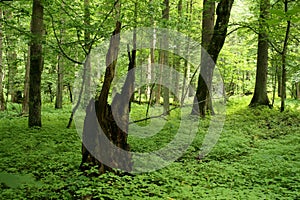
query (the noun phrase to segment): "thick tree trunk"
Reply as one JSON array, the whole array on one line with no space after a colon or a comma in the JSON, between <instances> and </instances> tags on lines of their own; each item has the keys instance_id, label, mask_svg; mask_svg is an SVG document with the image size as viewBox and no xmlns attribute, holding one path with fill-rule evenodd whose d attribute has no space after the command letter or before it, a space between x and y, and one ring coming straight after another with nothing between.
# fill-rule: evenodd
<instances>
[{"instance_id":1,"label":"thick tree trunk","mask_svg":"<svg viewBox=\"0 0 300 200\"><path fill-rule=\"evenodd\" d=\"M120 40L121 23L117 21L115 29L111 38L109 49L106 58L106 66L107 66L105 74L104 81L100 95L94 106L92 100L88 107L86 117L83 135L83 147L81 168L85 169L83 164L87 162L91 166L98 165L99 173L101 174L107 171L112 171L113 168L119 168L127 171L131 171L132 163L130 154L126 154L122 153L123 150L127 151L129 150L129 146L127 142L127 138L129 115L129 108L128 103L130 100L130 94L134 93L130 85L134 82L133 75L129 73L122 90L121 94L116 94L110 106L108 103L109 92L115 73L116 64L118 55L118 51ZM100 125L101 130L88 125L92 120L96 120L88 113L93 113L96 109L97 119ZM117 149L108 148L110 144L105 143L104 141L100 139L103 135L117 147Z\"/></svg>"},{"instance_id":2,"label":"thick tree trunk","mask_svg":"<svg viewBox=\"0 0 300 200\"><path fill-rule=\"evenodd\" d=\"M267 24L266 25L266 20L268 17L269 10L270 4L269 0L261 0L260 3L260 12L258 41L257 60L256 78L254 94L249 106L253 106L264 105L270 106L270 103L267 94L267 84L268 62L268 35L266 30Z\"/></svg>"},{"instance_id":3,"label":"thick tree trunk","mask_svg":"<svg viewBox=\"0 0 300 200\"><path fill-rule=\"evenodd\" d=\"M2 26L3 12L1 8L0 9L0 111L1 111L5 110L5 106L3 90L3 83L4 75L3 70L4 72L3 67L3 62L2 58L3 53L2 49L3 45L3 39Z\"/></svg>"},{"instance_id":4,"label":"thick tree trunk","mask_svg":"<svg viewBox=\"0 0 300 200\"><path fill-rule=\"evenodd\" d=\"M213 72L220 52L224 44L227 33L227 29L229 21L232 5L234 0L221 0L218 4L216 12L217 15L217 19L214 27L214 31L211 39L207 47L207 52L211 59L207 56L201 55L201 67L196 95L197 97L199 109L199 115L203 117L206 115L207 105L212 106L209 99L208 101L206 96L210 96L209 92L211 91ZM195 110L194 108L191 114L194 114Z\"/></svg>"},{"instance_id":5,"label":"thick tree trunk","mask_svg":"<svg viewBox=\"0 0 300 200\"><path fill-rule=\"evenodd\" d=\"M30 75L30 46L28 46L27 57L26 65L25 68L26 68L25 72L24 89L24 93L22 105L22 114L25 115L29 113L29 91Z\"/></svg>"},{"instance_id":6,"label":"thick tree trunk","mask_svg":"<svg viewBox=\"0 0 300 200\"><path fill-rule=\"evenodd\" d=\"M203 2L202 23L202 36L201 41L202 45L201 56L201 66L200 73L198 79L198 84L195 97L194 99L194 103L193 108L191 114L194 115L199 115L203 117L204 117L208 108L208 105L213 105L208 103L210 102L209 94L209 89L205 80L206 77L202 77L205 76L210 76L209 74L205 74L207 69L206 70L204 66L206 61L205 62L206 51L211 40L213 35L214 27L215 4L215 2L210 0L209 0L204 0Z\"/></svg>"},{"instance_id":7,"label":"thick tree trunk","mask_svg":"<svg viewBox=\"0 0 300 200\"><path fill-rule=\"evenodd\" d=\"M28 121L29 127L38 126L42 126L41 117L41 78L43 61L42 52L43 28L43 6L41 0L33 0L32 17L32 23L31 32L33 37L30 46L30 72L29 107L29 119Z\"/></svg>"}]
</instances>

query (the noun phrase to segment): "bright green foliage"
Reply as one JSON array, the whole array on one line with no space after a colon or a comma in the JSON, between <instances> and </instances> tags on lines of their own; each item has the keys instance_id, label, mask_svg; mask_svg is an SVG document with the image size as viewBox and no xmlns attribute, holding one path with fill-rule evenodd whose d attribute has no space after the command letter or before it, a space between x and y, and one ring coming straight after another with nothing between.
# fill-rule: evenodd
<instances>
[{"instance_id":1,"label":"bright green foliage","mask_svg":"<svg viewBox=\"0 0 300 200\"><path fill-rule=\"evenodd\" d=\"M186 153L179 159L168 167L155 172L140 174L133 176L126 175L120 176L109 173L93 178L84 176L78 169L81 159L81 142L74 127L70 129L65 128L69 115L69 109L59 110L53 110L51 105L43 105L43 127L39 130L26 128L27 118L16 117L17 111L12 109L13 104L9 104L9 111L0 113L1 155L0 171L1 191L0 199L80 199L84 196L92 196L96 199L296 199L300 198L299 194L300 164L300 151L299 147L300 137L300 106L299 101L287 100L287 110L280 114L277 107L271 110L263 107L254 108L248 108L249 97L231 97L228 103L227 117L223 131L219 141L210 154L200 161L195 159L201 146L202 140L209 123L209 119L201 120L198 135ZM130 140L133 151L146 151L161 148L162 143L167 142L178 125L178 115L175 111L170 117L163 131L153 137L148 141ZM132 118L139 119L145 107L134 105ZM92 169L87 173L94 173L98 171Z\"/></svg>"}]
</instances>

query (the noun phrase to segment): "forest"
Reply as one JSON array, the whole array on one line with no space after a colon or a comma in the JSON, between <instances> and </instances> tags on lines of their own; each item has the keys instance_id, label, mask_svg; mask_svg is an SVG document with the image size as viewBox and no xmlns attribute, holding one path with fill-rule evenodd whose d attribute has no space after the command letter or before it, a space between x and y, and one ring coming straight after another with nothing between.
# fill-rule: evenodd
<instances>
[{"instance_id":1,"label":"forest","mask_svg":"<svg viewBox=\"0 0 300 200\"><path fill-rule=\"evenodd\" d=\"M141 0L72 0L0 0L0 155L0 199L80 199L85 200L116 199L300 199L300 35L300 2L296 0Z\"/></svg>"}]
</instances>

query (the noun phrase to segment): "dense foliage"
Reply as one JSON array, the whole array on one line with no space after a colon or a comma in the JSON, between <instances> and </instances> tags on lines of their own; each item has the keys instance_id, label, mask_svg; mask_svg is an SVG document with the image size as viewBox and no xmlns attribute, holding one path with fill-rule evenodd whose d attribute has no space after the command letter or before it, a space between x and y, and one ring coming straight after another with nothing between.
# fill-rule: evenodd
<instances>
[{"instance_id":1,"label":"dense foliage","mask_svg":"<svg viewBox=\"0 0 300 200\"><path fill-rule=\"evenodd\" d=\"M1 187L1 199L78 199L91 196L96 199L295 199L299 198L300 152L299 146L300 138L300 103L294 100L289 100L289 108L284 112L280 114L278 107L271 110L263 107L255 108L248 108L249 97L234 97L228 102L227 117L221 137L218 143L207 157L199 161L195 159L198 153L209 119L203 119L203 125L192 145L182 157L168 167L155 172L133 175L125 175L119 176L109 173L96 177L85 176L78 168L81 160L80 148L81 142L74 126L70 129L65 128L69 110L68 104L64 110L53 110L51 105L43 105L44 125L42 129L33 129L25 128L28 119L17 117L18 106L10 105L8 111L0 113L1 153L0 175ZM165 131L160 132L155 139L148 141L131 141L133 151L142 149L159 148L161 144L154 141L166 141L168 137L172 136L172 127ZM136 107L132 110L141 110L146 108ZM97 170L92 170L87 173L97 173ZM172 123L176 126L176 120L171 120Z\"/></svg>"}]
</instances>

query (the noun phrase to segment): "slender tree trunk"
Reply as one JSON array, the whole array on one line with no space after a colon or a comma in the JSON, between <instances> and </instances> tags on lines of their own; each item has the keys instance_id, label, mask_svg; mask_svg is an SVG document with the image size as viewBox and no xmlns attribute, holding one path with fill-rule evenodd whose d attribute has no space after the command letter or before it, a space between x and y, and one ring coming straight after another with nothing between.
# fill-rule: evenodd
<instances>
[{"instance_id":1,"label":"slender tree trunk","mask_svg":"<svg viewBox=\"0 0 300 200\"><path fill-rule=\"evenodd\" d=\"M164 50L164 49L168 49L169 43L169 37L167 29L163 36L162 47L163 50L159 51L161 52L161 65L166 66L168 66L169 65L169 61L168 56L169 58L168 50ZM164 112L165 114L169 114L170 106L169 100L170 96L169 88L167 87L163 86L163 104ZM162 19L165 20L164 23L168 23L169 19L169 13L170 9L169 0L164 0L164 6L165 6L162 12ZM167 71L163 71L163 76L165 80L172 81L170 80L171 78L169 72L168 74L168 69ZM167 24L163 25L167 28L168 26Z\"/></svg>"},{"instance_id":2,"label":"slender tree trunk","mask_svg":"<svg viewBox=\"0 0 300 200\"><path fill-rule=\"evenodd\" d=\"M63 85L64 69L63 64L64 66L63 58L60 54L58 57L57 70L57 82L56 95L55 108L58 109L62 109L63 97Z\"/></svg>"},{"instance_id":3,"label":"slender tree trunk","mask_svg":"<svg viewBox=\"0 0 300 200\"><path fill-rule=\"evenodd\" d=\"M277 89L278 97L281 97L282 91L282 74L281 70L278 70L276 75L278 80L278 84Z\"/></svg>"},{"instance_id":4,"label":"slender tree trunk","mask_svg":"<svg viewBox=\"0 0 300 200\"><path fill-rule=\"evenodd\" d=\"M276 91L277 77L278 66L276 64L275 73L273 76L274 77L273 80L274 78L273 83L273 88L272 101L271 105L273 108L275 99Z\"/></svg>"},{"instance_id":5,"label":"slender tree trunk","mask_svg":"<svg viewBox=\"0 0 300 200\"><path fill-rule=\"evenodd\" d=\"M43 6L41 0L33 0L32 17L32 23L31 32L33 37L32 38L30 46L30 72L29 107L29 119L28 121L29 127L38 126L42 127L41 116L41 79L43 64L42 50L43 30Z\"/></svg>"},{"instance_id":6,"label":"slender tree trunk","mask_svg":"<svg viewBox=\"0 0 300 200\"><path fill-rule=\"evenodd\" d=\"M3 90L3 83L4 75L3 70L4 72L3 67L3 56L2 58L3 53L2 48L3 50L3 39L2 26L3 12L1 8L0 9L0 111L1 111L5 110L5 106Z\"/></svg>"},{"instance_id":7,"label":"slender tree trunk","mask_svg":"<svg viewBox=\"0 0 300 200\"><path fill-rule=\"evenodd\" d=\"M179 56L180 52L180 48L179 48L181 45L180 41L178 41L178 47L176 48L175 49L173 57L174 69L178 72L180 72L180 60ZM173 78L175 83L175 90L174 99L174 103L179 103L179 76L176 72ZM181 24L182 14L182 0L179 0L178 3L177 8L178 16L179 16L178 20L178 24ZM177 31L180 32L181 30L180 26L177 26Z\"/></svg>"},{"instance_id":8,"label":"slender tree trunk","mask_svg":"<svg viewBox=\"0 0 300 200\"><path fill-rule=\"evenodd\" d=\"M91 23L90 4L90 0L84 0L84 23L85 27L84 32L84 38L85 44L84 46L86 55L88 55L91 48L91 34L90 29ZM84 102L88 102L89 100L91 89L90 90L91 84L91 65L89 59L87 59L86 68L86 77L85 82Z\"/></svg>"},{"instance_id":9,"label":"slender tree trunk","mask_svg":"<svg viewBox=\"0 0 300 200\"><path fill-rule=\"evenodd\" d=\"M286 30L285 37L282 54L281 53L282 59L282 88L281 105L281 111L282 113L285 109L285 105L286 91L286 58L288 43L289 38L290 28L291 23L290 20L287 20L287 25ZM285 0L284 3L284 10L286 14L288 11L288 0Z\"/></svg>"},{"instance_id":10,"label":"slender tree trunk","mask_svg":"<svg viewBox=\"0 0 300 200\"><path fill-rule=\"evenodd\" d=\"M260 0L260 7L259 28L258 40L257 61L256 78L254 94L249 106L253 106L264 105L270 106L270 103L267 94L267 83L268 61L268 36L266 28L267 27L266 18L267 20L269 14L270 0Z\"/></svg>"},{"instance_id":11,"label":"slender tree trunk","mask_svg":"<svg viewBox=\"0 0 300 200\"><path fill-rule=\"evenodd\" d=\"M70 84L69 82L68 85L67 84L69 93L70 102L73 103L73 99L72 88Z\"/></svg>"},{"instance_id":12,"label":"slender tree trunk","mask_svg":"<svg viewBox=\"0 0 300 200\"><path fill-rule=\"evenodd\" d=\"M150 42L150 63L151 63L150 67L151 73L151 82L154 82L156 77L155 76L155 65L154 67L155 59L155 55L156 37L156 33L155 26L154 17L152 14L150 17L150 22L153 28L153 29ZM154 96L154 89L153 91L154 86L154 84L150 89L150 105L151 103L152 105L155 94ZM153 9L150 11L154 12L153 7L153 0L149 0L149 7Z\"/></svg>"},{"instance_id":13,"label":"slender tree trunk","mask_svg":"<svg viewBox=\"0 0 300 200\"><path fill-rule=\"evenodd\" d=\"M26 60L27 59L25 68L26 68L25 74L24 89L24 93L22 105L22 114L26 115L27 114L29 113L29 94L30 72L30 46L28 46L27 56Z\"/></svg>"},{"instance_id":14,"label":"slender tree trunk","mask_svg":"<svg viewBox=\"0 0 300 200\"><path fill-rule=\"evenodd\" d=\"M300 100L300 82L296 82L295 84L296 92L296 99L299 100Z\"/></svg>"},{"instance_id":15,"label":"slender tree trunk","mask_svg":"<svg viewBox=\"0 0 300 200\"><path fill-rule=\"evenodd\" d=\"M162 86L159 84L157 84L156 89L156 95L155 100L157 101L155 102L157 106L158 105L160 104L161 90ZM157 78L159 83L162 83L162 65L160 65L158 70L159 70L157 74L156 72L156 78ZM161 59L161 54L160 54L158 59L159 61L160 63L161 61L160 62Z\"/></svg>"},{"instance_id":16,"label":"slender tree trunk","mask_svg":"<svg viewBox=\"0 0 300 200\"><path fill-rule=\"evenodd\" d=\"M15 79L17 71L17 64L16 59L17 61L17 55L15 51L16 50L9 50L7 53L7 59L9 64L8 65L8 94L9 94L11 98L10 101L14 103L17 103L17 96L15 86ZM13 43L10 39L6 39L8 40L8 44L12 44Z\"/></svg>"}]
</instances>

